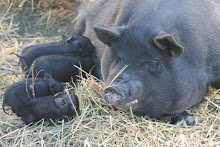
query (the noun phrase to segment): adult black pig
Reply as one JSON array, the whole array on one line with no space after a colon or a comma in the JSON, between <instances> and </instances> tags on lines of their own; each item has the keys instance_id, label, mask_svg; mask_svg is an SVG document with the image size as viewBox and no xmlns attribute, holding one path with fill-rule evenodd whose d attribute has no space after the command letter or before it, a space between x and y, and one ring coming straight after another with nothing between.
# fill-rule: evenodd
<instances>
[{"instance_id":1,"label":"adult black pig","mask_svg":"<svg viewBox=\"0 0 220 147\"><path fill-rule=\"evenodd\" d=\"M22 122L23 120L25 124L28 124L36 122L44 118L47 121L52 124L51 120L55 121L58 120L63 120L61 119L67 120L67 117L73 117L77 115L77 114L80 115L79 104L78 99L76 95L69 95L62 93L60 93L55 96L42 97L33 99L27 102L22 106L21 112L21 116Z\"/></svg>"},{"instance_id":2,"label":"adult black pig","mask_svg":"<svg viewBox=\"0 0 220 147\"><path fill-rule=\"evenodd\" d=\"M66 41L62 41L55 43L50 43L42 45L37 45L26 50L22 55L18 55L14 53L11 54L14 54L20 58L19 64L23 73L28 76L30 68L33 62L39 57L48 55L67 54L73 54L71 55L86 57L93 53L94 49L93 45L87 37L81 36L83 37L79 37L77 40L73 37Z\"/></svg>"},{"instance_id":3,"label":"adult black pig","mask_svg":"<svg viewBox=\"0 0 220 147\"><path fill-rule=\"evenodd\" d=\"M72 79L75 83L78 77L76 76L79 75L79 69L74 66L80 67L81 65L82 67L82 69L87 72L92 74L95 76L97 76L97 70L95 66L94 65L93 59L92 57L88 57L82 58L84 57L78 57L70 55L52 55L48 56L43 56L38 58L32 65L32 77L42 78L45 73L46 73L50 74L53 78L60 82L70 82Z\"/></svg>"},{"instance_id":4,"label":"adult black pig","mask_svg":"<svg viewBox=\"0 0 220 147\"><path fill-rule=\"evenodd\" d=\"M101 63L101 70L104 82L107 87L104 92L104 97L107 102L127 110L131 107L134 113L158 118L168 115L173 116L171 121L175 122L184 119L189 126L195 123L191 116L187 117L186 110L202 101L209 86L213 86L220 89L220 2L215 0L140 0L136 1L126 0L100 0L95 2L84 2L79 9L79 18L74 26L74 32L78 35L84 35L90 38L94 44Z\"/></svg>"},{"instance_id":5,"label":"adult black pig","mask_svg":"<svg viewBox=\"0 0 220 147\"><path fill-rule=\"evenodd\" d=\"M40 78L35 79L34 84L32 84L32 79L23 80L13 84L7 88L4 92L3 97L3 102L2 107L4 112L6 113L5 109L5 105L6 105L10 106L13 112L16 113L17 116L20 116L21 109L21 105L33 98L33 92L32 94L33 88L32 90L31 86L34 85L34 89L35 97L39 97L53 95L59 92L63 91L63 86L52 78L49 74L45 74L44 78L42 79L38 79Z\"/></svg>"}]
</instances>

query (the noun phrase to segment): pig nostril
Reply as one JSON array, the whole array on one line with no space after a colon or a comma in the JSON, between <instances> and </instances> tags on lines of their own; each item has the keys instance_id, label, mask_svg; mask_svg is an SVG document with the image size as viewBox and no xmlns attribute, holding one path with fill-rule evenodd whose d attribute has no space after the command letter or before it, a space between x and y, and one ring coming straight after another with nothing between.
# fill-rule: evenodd
<instances>
[{"instance_id":1,"label":"pig nostril","mask_svg":"<svg viewBox=\"0 0 220 147\"><path fill-rule=\"evenodd\" d=\"M108 104L109 103L115 105L120 104L118 103L122 101L122 96L120 94L111 92L112 91L107 91L105 90L104 94L104 98Z\"/></svg>"},{"instance_id":2,"label":"pig nostril","mask_svg":"<svg viewBox=\"0 0 220 147\"><path fill-rule=\"evenodd\" d=\"M108 103L109 103L108 99L109 97L110 96L106 93L105 92L104 97L105 101Z\"/></svg>"}]
</instances>

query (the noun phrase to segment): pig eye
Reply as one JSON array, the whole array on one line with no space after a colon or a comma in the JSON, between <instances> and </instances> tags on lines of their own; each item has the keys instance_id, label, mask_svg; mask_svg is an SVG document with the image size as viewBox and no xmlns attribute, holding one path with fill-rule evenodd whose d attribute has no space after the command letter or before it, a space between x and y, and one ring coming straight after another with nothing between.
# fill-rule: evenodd
<instances>
[{"instance_id":1,"label":"pig eye","mask_svg":"<svg viewBox=\"0 0 220 147\"><path fill-rule=\"evenodd\" d=\"M162 67L161 63L157 62L153 62L151 63L147 62L143 64L143 68L146 69L151 73L158 73L162 72Z\"/></svg>"},{"instance_id":2,"label":"pig eye","mask_svg":"<svg viewBox=\"0 0 220 147\"><path fill-rule=\"evenodd\" d=\"M117 65L120 61L121 63L121 58L119 56L115 61L115 62Z\"/></svg>"},{"instance_id":3,"label":"pig eye","mask_svg":"<svg viewBox=\"0 0 220 147\"><path fill-rule=\"evenodd\" d=\"M113 65L114 66L115 66L121 62L121 58L119 57L118 57L114 60Z\"/></svg>"}]
</instances>

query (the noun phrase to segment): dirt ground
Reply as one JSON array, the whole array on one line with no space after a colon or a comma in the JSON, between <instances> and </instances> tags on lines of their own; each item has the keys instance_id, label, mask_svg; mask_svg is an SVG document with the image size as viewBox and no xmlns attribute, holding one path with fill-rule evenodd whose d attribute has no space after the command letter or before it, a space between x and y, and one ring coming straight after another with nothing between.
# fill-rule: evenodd
<instances>
[{"instance_id":1,"label":"dirt ground","mask_svg":"<svg viewBox=\"0 0 220 147\"><path fill-rule=\"evenodd\" d=\"M88 75L88 79L82 78L77 87L72 83L66 83L65 91L70 92L75 92L79 98L82 115L73 119L66 123L59 122L52 127L42 120L31 126L25 125L15 114L7 115L2 110L2 99L3 93L7 86L24 78L18 65L18 58L10 54L11 52L20 53L23 48L30 45L55 41L60 40L62 34L68 34L68 30L74 19L76 4L73 0L64 0L60 1L56 0L4 0L0 2L0 146L92 146L184 146L194 147L207 146L220 146L220 91L215 89L210 89L202 103L188 111L196 120L196 126L187 126L173 125L169 124L169 117L163 118L159 120L152 118L137 116L130 112L125 112L121 110L117 110L105 102L102 96L102 92L104 88L103 83Z\"/></svg>"}]
</instances>

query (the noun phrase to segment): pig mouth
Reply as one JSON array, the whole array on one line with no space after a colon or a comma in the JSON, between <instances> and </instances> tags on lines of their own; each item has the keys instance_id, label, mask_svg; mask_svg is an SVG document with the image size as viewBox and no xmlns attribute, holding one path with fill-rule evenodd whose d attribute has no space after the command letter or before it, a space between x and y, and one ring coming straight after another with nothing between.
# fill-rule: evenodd
<instances>
[{"instance_id":1,"label":"pig mouth","mask_svg":"<svg viewBox=\"0 0 220 147\"><path fill-rule=\"evenodd\" d=\"M133 99L135 100L131 100L127 102L126 100L120 100L116 102L118 103L114 106L116 106L123 109L127 111L131 108L132 108L132 110L136 109L137 103L140 101L137 99Z\"/></svg>"},{"instance_id":2,"label":"pig mouth","mask_svg":"<svg viewBox=\"0 0 220 147\"><path fill-rule=\"evenodd\" d=\"M139 100L137 99L134 100L129 102L128 101L125 105L126 107L130 107L138 103Z\"/></svg>"}]
</instances>

